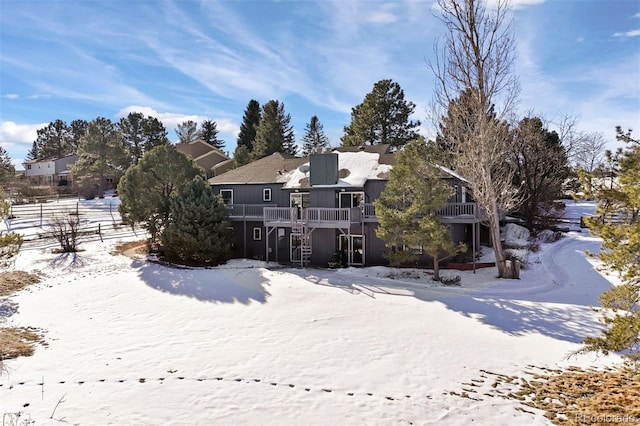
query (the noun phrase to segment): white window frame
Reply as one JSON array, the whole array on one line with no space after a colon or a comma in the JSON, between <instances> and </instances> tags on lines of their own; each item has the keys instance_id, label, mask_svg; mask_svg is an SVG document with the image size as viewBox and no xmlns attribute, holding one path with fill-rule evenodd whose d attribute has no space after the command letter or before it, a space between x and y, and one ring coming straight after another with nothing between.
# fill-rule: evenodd
<instances>
[{"instance_id":1,"label":"white window frame","mask_svg":"<svg viewBox=\"0 0 640 426\"><path fill-rule=\"evenodd\" d=\"M264 202L268 202L272 201L272 192L271 188L263 188L263 200Z\"/></svg>"},{"instance_id":2,"label":"white window frame","mask_svg":"<svg viewBox=\"0 0 640 426\"><path fill-rule=\"evenodd\" d=\"M295 205L298 207L305 208L310 206L306 205L304 201L306 195L307 201L307 203L310 203L310 193L308 192L292 192L294 193L290 193L290 207L294 207L294 201L293 203L294 198L300 198L300 201L302 205Z\"/></svg>"},{"instance_id":3,"label":"white window frame","mask_svg":"<svg viewBox=\"0 0 640 426\"><path fill-rule=\"evenodd\" d=\"M351 192L339 192L339 208L352 208L359 207L358 205L354 206L351 205L347 207L342 205L342 195L349 195L350 197L350 203L348 204L354 204L354 200L355 196L360 196L363 204L365 199L365 195L364 191L353 191Z\"/></svg>"},{"instance_id":4,"label":"white window frame","mask_svg":"<svg viewBox=\"0 0 640 426\"><path fill-rule=\"evenodd\" d=\"M253 230L252 235L253 233L253 239L254 241L258 241L262 240L262 228L258 227L254 227Z\"/></svg>"},{"instance_id":5,"label":"white window frame","mask_svg":"<svg viewBox=\"0 0 640 426\"><path fill-rule=\"evenodd\" d=\"M223 199L224 202L224 199L223 192L228 193L232 194L231 195L229 199L229 202L225 204L228 205L233 205L233 189L220 189L219 194Z\"/></svg>"}]
</instances>

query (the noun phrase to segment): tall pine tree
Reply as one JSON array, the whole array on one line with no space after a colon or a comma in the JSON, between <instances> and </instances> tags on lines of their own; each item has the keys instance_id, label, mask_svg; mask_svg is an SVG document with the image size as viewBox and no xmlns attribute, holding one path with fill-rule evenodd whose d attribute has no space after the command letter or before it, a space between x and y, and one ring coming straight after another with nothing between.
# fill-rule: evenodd
<instances>
[{"instance_id":1,"label":"tall pine tree","mask_svg":"<svg viewBox=\"0 0 640 426\"><path fill-rule=\"evenodd\" d=\"M421 250L433 258L434 280L440 281L439 263L442 259L467 249L463 246L456 246L452 241L449 229L440 222L437 211L445 206L452 192L452 188L439 175L439 170L431 164L430 159L436 156L434 143L426 144L422 137L409 143L397 155L397 161L390 173L390 178L383 192L374 203L379 226L376 230L376 235L385 242L385 246L389 249L387 256L392 265L398 265L418 259Z\"/></svg>"},{"instance_id":2,"label":"tall pine tree","mask_svg":"<svg viewBox=\"0 0 640 426\"><path fill-rule=\"evenodd\" d=\"M567 154L556 132L551 132L545 128L542 120L536 117L527 117L520 121L514 135L515 139L515 146L508 161L515 167L514 182L520 190L522 201L518 209L519 215L524 218L529 229L533 230L538 220L545 220L546 212L550 212L554 202L561 197L563 184L569 174Z\"/></svg>"},{"instance_id":3,"label":"tall pine tree","mask_svg":"<svg viewBox=\"0 0 640 426\"><path fill-rule=\"evenodd\" d=\"M236 167L246 164L251 161L251 154L256 135L256 130L262 115L260 105L257 100L250 100L244 113L243 119L237 139L237 146L234 152L234 160Z\"/></svg>"},{"instance_id":4,"label":"tall pine tree","mask_svg":"<svg viewBox=\"0 0 640 426\"><path fill-rule=\"evenodd\" d=\"M178 194L197 176L204 178L205 174L203 169L198 166L184 154L177 151L173 144L163 144L149 151L138 164L129 168L118 184L118 190L120 201L119 211L125 223L132 225L142 223L143 227L149 232L152 245L156 245L171 216L170 205L171 199Z\"/></svg>"},{"instance_id":5,"label":"tall pine tree","mask_svg":"<svg viewBox=\"0 0 640 426\"><path fill-rule=\"evenodd\" d=\"M293 129L290 124L291 118L289 114L285 113L284 104L276 100L272 100L263 106L262 117L256 131L256 136L253 150L251 153L251 159L256 160L270 155L276 152L283 152L295 155L296 151L295 139Z\"/></svg>"},{"instance_id":6,"label":"tall pine tree","mask_svg":"<svg viewBox=\"0 0 640 426\"><path fill-rule=\"evenodd\" d=\"M218 137L219 132L217 128L217 123L213 120L204 120L201 124L198 134L199 139L207 143L221 151L223 151L225 147L225 142Z\"/></svg>"},{"instance_id":7,"label":"tall pine tree","mask_svg":"<svg viewBox=\"0 0 640 426\"><path fill-rule=\"evenodd\" d=\"M351 116L351 122L349 126L344 127L344 135L341 139L343 146L356 146L380 144L388 144L397 148L404 145L418 136L414 129L420 125L420 121L413 121L409 119L415 108L415 103L405 100L404 93L399 84L388 79L375 82L372 92L366 95L364 101L352 109Z\"/></svg>"},{"instance_id":8,"label":"tall pine tree","mask_svg":"<svg viewBox=\"0 0 640 426\"><path fill-rule=\"evenodd\" d=\"M131 164L137 164L146 152L155 147L169 142L166 129L160 120L150 116L144 117L143 113L133 112L126 117L121 118L118 126L123 135L125 144L131 156Z\"/></svg>"},{"instance_id":9,"label":"tall pine tree","mask_svg":"<svg viewBox=\"0 0 640 426\"><path fill-rule=\"evenodd\" d=\"M29 159L59 158L72 153L73 149L71 142L71 135L68 125L63 121L58 119L50 123L45 127L37 130L37 138L33 145L32 150L29 154Z\"/></svg>"},{"instance_id":10,"label":"tall pine tree","mask_svg":"<svg viewBox=\"0 0 640 426\"><path fill-rule=\"evenodd\" d=\"M0 146L0 191L10 182L14 179L15 175L15 169L12 163L8 153L4 148Z\"/></svg>"},{"instance_id":11,"label":"tall pine tree","mask_svg":"<svg viewBox=\"0 0 640 426\"><path fill-rule=\"evenodd\" d=\"M317 116L313 115L307 124L305 130L305 134L302 140L303 142L302 155L307 156L319 148L326 148L330 145L328 137L324 134L323 126Z\"/></svg>"},{"instance_id":12,"label":"tall pine tree","mask_svg":"<svg viewBox=\"0 0 640 426\"><path fill-rule=\"evenodd\" d=\"M594 194L598 200L598 218L587 219L587 225L594 234L602 238L603 242L598 257L602 260L605 269L617 274L622 279L622 284L605 291L600 297L605 328L600 336L585 338L585 346L580 352L598 351L606 354L611 351L622 353L636 370L640 369L640 182L640 140L632 138L630 132L623 132L618 126L617 137L628 144L626 150L621 150L614 158L618 171L618 179L596 189Z\"/></svg>"},{"instance_id":13,"label":"tall pine tree","mask_svg":"<svg viewBox=\"0 0 640 426\"><path fill-rule=\"evenodd\" d=\"M262 116L260 105L258 101L254 100L250 100L244 113L243 119L237 139L237 147L245 146L250 154L253 150L253 146L256 136L256 130Z\"/></svg>"},{"instance_id":14,"label":"tall pine tree","mask_svg":"<svg viewBox=\"0 0 640 426\"><path fill-rule=\"evenodd\" d=\"M103 197L106 184L106 178L110 176L117 179L121 176L130 164L129 156L125 147L122 134L115 124L108 119L100 117L90 122L85 135L81 140L78 152L79 158L73 167L75 175L88 181L94 181L97 185L99 197Z\"/></svg>"}]
</instances>

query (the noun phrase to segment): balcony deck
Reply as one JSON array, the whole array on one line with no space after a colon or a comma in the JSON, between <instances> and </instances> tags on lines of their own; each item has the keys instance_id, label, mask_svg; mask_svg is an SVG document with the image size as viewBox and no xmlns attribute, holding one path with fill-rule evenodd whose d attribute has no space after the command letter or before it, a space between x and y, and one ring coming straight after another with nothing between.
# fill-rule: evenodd
<instances>
[{"instance_id":1,"label":"balcony deck","mask_svg":"<svg viewBox=\"0 0 640 426\"><path fill-rule=\"evenodd\" d=\"M272 207L261 204L233 204L227 206L229 219L233 221L261 221L266 226L291 227L301 223L312 228L343 228L366 222L374 224L378 221L373 204L366 204L356 208L328 208L310 207L306 208L286 207ZM449 203L436 213L443 223L477 223L484 219L476 203Z\"/></svg>"}]
</instances>

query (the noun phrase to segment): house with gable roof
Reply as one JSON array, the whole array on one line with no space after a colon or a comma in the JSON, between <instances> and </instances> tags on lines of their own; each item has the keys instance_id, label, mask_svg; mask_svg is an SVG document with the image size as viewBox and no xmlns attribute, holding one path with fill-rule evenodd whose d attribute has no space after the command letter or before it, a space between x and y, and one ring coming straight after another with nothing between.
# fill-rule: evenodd
<instances>
[{"instance_id":1,"label":"house with gable roof","mask_svg":"<svg viewBox=\"0 0 640 426\"><path fill-rule=\"evenodd\" d=\"M39 159L24 162L25 175L29 180L30 184L38 186L47 186L72 185L72 177L71 168L78 159L78 154L70 154L65 156Z\"/></svg>"},{"instance_id":2,"label":"house with gable roof","mask_svg":"<svg viewBox=\"0 0 640 426\"><path fill-rule=\"evenodd\" d=\"M373 203L383 191L389 178L389 173L395 162L395 154L389 151L389 145L375 145L363 147L341 147L299 158L280 153L276 153L210 179L209 182L216 193L220 194L227 205L235 236L234 247L236 257L252 258L291 264L325 266L337 256L347 265L360 266L389 264L384 256L388 249L375 233L378 223ZM442 167L442 175L455 189L455 194L445 208L438 212L443 223L448 224L454 242L464 242L476 249L480 241L479 225L482 218L476 203L472 201L466 190L466 183L462 177ZM427 254L422 254L424 262L428 260Z\"/></svg>"},{"instance_id":3,"label":"house with gable roof","mask_svg":"<svg viewBox=\"0 0 640 426\"><path fill-rule=\"evenodd\" d=\"M205 170L207 178L217 176L233 168L235 163L224 153L213 146L199 139L188 143L177 143L176 146L177 151L184 153L190 158L199 166Z\"/></svg>"}]
</instances>

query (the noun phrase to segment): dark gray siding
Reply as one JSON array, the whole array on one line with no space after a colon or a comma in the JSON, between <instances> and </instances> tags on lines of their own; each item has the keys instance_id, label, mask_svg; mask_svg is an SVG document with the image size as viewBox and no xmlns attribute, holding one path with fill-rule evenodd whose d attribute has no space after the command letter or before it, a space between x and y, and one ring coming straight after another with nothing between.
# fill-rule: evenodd
<instances>
[{"instance_id":1,"label":"dark gray siding","mask_svg":"<svg viewBox=\"0 0 640 426\"><path fill-rule=\"evenodd\" d=\"M365 183L364 191L365 191L365 203L371 203L378 198L384 189L386 185L387 181L385 180L370 180Z\"/></svg>"},{"instance_id":2,"label":"dark gray siding","mask_svg":"<svg viewBox=\"0 0 640 426\"><path fill-rule=\"evenodd\" d=\"M310 191L310 207L322 207L333 208L338 207L337 196L337 192L335 188L315 188Z\"/></svg>"},{"instance_id":3,"label":"dark gray siding","mask_svg":"<svg viewBox=\"0 0 640 426\"><path fill-rule=\"evenodd\" d=\"M335 229L315 229L312 234L312 245L311 264L317 266L326 267L333 255L337 250L337 237Z\"/></svg>"},{"instance_id":4,"label":"dark gray siding","mask_svg":"<svg viewBox=\"0 0 640 426\"><path fill-rule=\"evenodd\" d=\"M387 265L389 261L383 257L387 250L383 241L376 236L375 231L378 225L374 223L367 223L364 228L363 237L364 235L365 255L365 261L367 266L376 265Z\"/></svg>"},{"instance_id":5,"label":"dark gray siding","mask_svg":"<svg viewBox=\"0 0 640 426\"><path fill-rule=\"evenodd\" d=\"M213 185L212 187L215 193L219 194L222 189L233 189L233 204L264 204L270 206L280 206L281 198L286 197L286 205L288 205L288 195L283 194L282 188L282 184L240 184L226 185L223 184L219 185ZM272 199L271 201L263 201L263 189L270 188Z\"/></svg>"}]
</instances>

